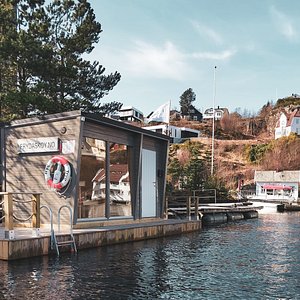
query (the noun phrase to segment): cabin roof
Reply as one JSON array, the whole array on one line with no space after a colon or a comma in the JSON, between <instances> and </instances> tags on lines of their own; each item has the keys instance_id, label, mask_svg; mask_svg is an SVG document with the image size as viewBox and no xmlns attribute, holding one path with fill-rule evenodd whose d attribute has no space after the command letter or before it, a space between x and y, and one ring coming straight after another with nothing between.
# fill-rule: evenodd
<instances>
[{"instance_id":1,"label":"cabin roof","mask_svg":"<svg viewBox=\"0 0 300 300\"><path fill-rule=\"evenodd\" d=\"M28 126L34 124L49 122L55 122L78 117L84 117L86 121L96 123L113 127L125 130L142 134L147 136L166 141L169 141L170 139L168 136L158 133L147 130L140 127L134 126L120 121L114 120L110 118L104 117L98 113L86 113L79 110L77 111L70 111L61 113L38 116L31 118L22 119L9 122L5 127L15 127Z\"/></svg>"}]
</instances>

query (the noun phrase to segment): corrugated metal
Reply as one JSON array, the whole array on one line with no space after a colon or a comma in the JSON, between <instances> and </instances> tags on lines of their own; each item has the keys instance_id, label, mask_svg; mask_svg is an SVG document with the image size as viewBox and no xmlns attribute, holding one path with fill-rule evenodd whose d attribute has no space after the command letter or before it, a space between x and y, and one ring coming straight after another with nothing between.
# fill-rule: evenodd
<instances>
[{"instance_id":1,"label":"corrugated metal","mask_svg":"<svg viewBox=\"0 0 300 300\"><path fill-rule=\"evenodd\" d=\"M142 152L142 217L156 217L156 152L151 150L143 149Z\"/></svg>"}]
</instances>

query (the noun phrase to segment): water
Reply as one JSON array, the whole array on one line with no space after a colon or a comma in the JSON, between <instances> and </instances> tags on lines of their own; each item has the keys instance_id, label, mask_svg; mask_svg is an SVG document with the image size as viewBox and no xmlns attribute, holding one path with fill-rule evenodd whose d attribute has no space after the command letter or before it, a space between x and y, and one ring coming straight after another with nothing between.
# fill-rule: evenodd
<instances>
[{"instance_id":1,"label":"water","mask_svg":"<svg viewBox=\"0 0 300 300\"><path fill-rule=\"evenodd\" d=\"M88 250L80 250L78 255L64 254L60 258L46 257L10 262L0 262L0 299L160 299L300 299L300 214L297 212L260 215L259 219L246 220L203 229L203 231L179 236L111 246Z\"/></svg>"}]
</instances>

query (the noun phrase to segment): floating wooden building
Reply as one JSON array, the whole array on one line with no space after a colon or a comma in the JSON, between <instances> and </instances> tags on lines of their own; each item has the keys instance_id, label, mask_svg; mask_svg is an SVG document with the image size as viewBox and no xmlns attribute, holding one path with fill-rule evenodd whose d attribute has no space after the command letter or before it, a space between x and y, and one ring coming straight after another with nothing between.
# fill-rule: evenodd
<instances>
[{"instance_id":1,"label":"floating wooden building","mask_svg":"<svg viewBox=\"0 0 300 300\"><path fill-rule=\"evenodd\" d=\"M172 221L173 227L166 223L165 191L167 159L169 140L167 136L94 114L74 111L14 121L1 127L1 175L2 199L0 203L3 237L0 236L0 259L11 259L46 254L50 251L50 236L41 235L44 227L55 228L69 224L76 230L89 229L89 237L93 228L97 231L105 226L106 230L111 226L123 226L120 234L110 235L110 238L94 235L93 239L79 238L82 231L75 238L82 248L101 244L102 239L114 242L141 239L141 237L154 237L198 229L202 226L198 221L189 225L182 221ZM33 241L20 235L16 228L33 226L37 231ZM135 235L132 226L139 229L139 233Z\"/></svg>"}]
</instances>

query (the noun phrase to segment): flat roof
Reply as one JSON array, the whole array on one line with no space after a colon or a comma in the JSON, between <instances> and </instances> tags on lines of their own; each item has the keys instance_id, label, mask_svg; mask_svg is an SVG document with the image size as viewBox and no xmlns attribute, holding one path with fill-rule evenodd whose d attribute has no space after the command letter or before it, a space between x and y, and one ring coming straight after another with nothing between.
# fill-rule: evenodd
<instances>
[{"instance_id":1,"label":"flat roof","mask_svg":"<svg viewBox=\"0 0 300 300\"><path fill-rule=\"evenodd\" d=\"M15 120L5 124L4 128L15 127L19 127L32 125L45 123L49 122L56 122L68 119L79 117L84 117L88 121L117 128L141 134L155 138L161 139L167 141L171 140L168 136L158 133L147 130L140 127L134 126L121 121L116 120L102 116L100 113L86 113L79 110L71 111L54 114L45 115L41 116L37 116L30 118Z\"/></svg>"}]
</instances>

